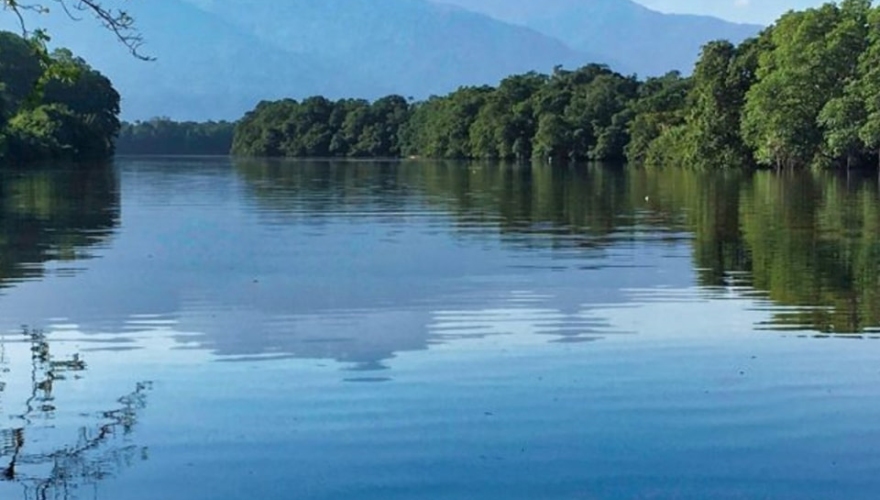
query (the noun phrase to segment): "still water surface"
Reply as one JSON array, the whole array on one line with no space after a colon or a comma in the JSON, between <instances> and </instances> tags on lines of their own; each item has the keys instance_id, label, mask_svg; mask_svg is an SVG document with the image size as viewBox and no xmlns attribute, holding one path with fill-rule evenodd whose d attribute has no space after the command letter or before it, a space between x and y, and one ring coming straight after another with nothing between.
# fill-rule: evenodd
<instances>
[{"instance_id":1,"label":"still water surface","mask_svg":"<svg viewBox=\"0 0 880 500\"><path fill-rule=\"evenodd\" d=\"M290 162L133 158L87 173L49 169L0 176L0 499L245 499L824 498L875 498L880 489L880 267L880 203L876 182L821 174L717 174L590 167L560 168L446 163Z\"/></svg>"}]
</instances>

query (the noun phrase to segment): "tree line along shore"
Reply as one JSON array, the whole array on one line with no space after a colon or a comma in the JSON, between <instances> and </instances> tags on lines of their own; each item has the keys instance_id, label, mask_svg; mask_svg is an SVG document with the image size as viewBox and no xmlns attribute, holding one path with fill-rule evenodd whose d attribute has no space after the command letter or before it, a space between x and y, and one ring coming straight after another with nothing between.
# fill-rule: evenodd
<instances>
[{"instance_id":1,"label":"tree line along shore","mask_svg":"<svg viewBox=\"0 0 880 500\"><path fill-rule=\"evenodd\" d=\"M57 68L39 57L24 78L20 65L0 61L0 79L4 84L0 102L0 149L9 158L87 158L122 154L226 154L261 157L427 158L565 162L570 161L623 161L649 166L683 166L697 168L859 168L880 166L880 6L872 7L870 0L845 0L816 8L789 12L756 36L736 45L726 41L709 42L704 48L690 77L676 72L645 79L618 73L606 66L594 64L571 70L556 66L550 74L530 73L510 76L494 86L469 86L418 102L395 94L377 100L312 98L261 102L237 122L177 122L163 118L124 124L118 122L118 96L106 80L66 50L46 56L79 68L74 78L55 75ZM4 33L0 50L21 43ZM37 100L27 89L39 88ZM48 75L33 68L52 68Z\"/></svg>"}]
</instances>

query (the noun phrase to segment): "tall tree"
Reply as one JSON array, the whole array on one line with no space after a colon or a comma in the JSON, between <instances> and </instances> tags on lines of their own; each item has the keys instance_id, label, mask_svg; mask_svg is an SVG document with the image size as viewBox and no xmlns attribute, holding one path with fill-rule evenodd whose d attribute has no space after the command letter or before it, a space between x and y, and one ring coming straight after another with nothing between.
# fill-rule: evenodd
<instances>
[{"instance_id":1,"label":"tall tree","mask_svg":"<svg viewBox=\"0 0 880 500\"><path fill-rule=\"evenodd\" d=\"M557 114L547 113L540 116L538 123L538 127L534 141L534 154L536 158L550 162L564 160L569 154L571 143L571 134L568 126L561 116Z\"/></svg>"},{"instance_id":2,"label":"tall tree","mask_svg":"<svg viewBox=\"0 0 880 500\"><path fill-rule=\"evenodd\" d=\"M824 133L824 149L831 160L842 160L848 171L854 158L865 147L860 132L865 125L867 114L864 100L861 95L861 87L864 80L860 76L860 57L868 49L869 16L871 9L871 0L845 0L840 5L840 21L828 36L828 51L835 55L832 59L837 65L834 72L839 79L843 91L829 100L820 112L818 122Z\"/></svg>"},{"instance_id":3,"label":"tall tree","mask_svg":"<svg viewBox=\"0 0 880 500\"><path fill-rule=\"evenodd\" d=\"M748 58L751 47L757 42L751 41L736 47L727 41L711 42L704 47L693 77L694 86L691 95L691 109L687 119L689 140L693 148L693 163L726 166L741 166L747 162L749 156L740 136L739 129L742 106L746 93L753 83L747 79L748 72L743 70L744 65L740 58Z\"/></svg>"},{"instance_id":4,"label":"tall tree","mask_svg":"<svg viewBox=\"0 0 880 500\"><path fill-rule=\"evenodd\" d=\"M756 160L767 165L786 166L800 166L810 164L818 152L822 142L822 134L816 120L824 104L836 93L839 83L833 70L837 63L828 59L831 55L827 48L826 35L833 30L839 19L839 11L836 5L828 4L820 8L799 12L790 12L782 17L773 28L771 35L772 49L762 54L757 73L758 81L748 92L742 125L745 141L755 152Z\"/></svg>"},{"instance_id":5,"label":"tall tree","mask_svg":"<svg viewBox=\"0 0 880 500\"><path fill-rule=\"evenodd\" d=\"M859 138L864 143L871 153L878 155L878 168L880 168L880 6L870 11L868 21L867 47L859 61L859 82L858 86L859 96L865 107L865 120L859 132Z\"/></svg>"}]
</instances>

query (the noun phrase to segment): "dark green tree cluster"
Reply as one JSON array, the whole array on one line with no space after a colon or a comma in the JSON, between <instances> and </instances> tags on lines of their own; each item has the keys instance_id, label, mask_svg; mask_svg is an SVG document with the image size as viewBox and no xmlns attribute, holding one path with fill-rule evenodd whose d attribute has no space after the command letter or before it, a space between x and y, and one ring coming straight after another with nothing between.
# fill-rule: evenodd
<instances>
[{"instance_id":1,"label":"dark green tree cluster","mask_svg":"<svg viewBox=\"0 0 880 500\"><path fill-rule=\"evenodd\" d=\"M322 97L311 97L300 102L288 99L275 102L263 102L239 121L236 127L232 148L233 154L243 156L278 157L397 157L401 156L400 130L410 117L410 104L401 96L391 95L371 103L365 100L345 99L334 102Z\"/></svg>"},{"instance_id":2,"label":"dark green tree cluster","mask_svg":"<svg viewBox=\"0 0 880 500\"><path fill-rule=\"evenodd\" d=\"M343 100L333 103L322 97L313 97L301 102L290 100L260 104L241 121L237 127L232 152L239 156L338 157L385 157L406 156L514 160L623 160L630 138L630 127L639 110L644 111L643 127L659 128L667 121L681 122L680 113L689 82L676 73L644 82L614 72L605 66L593 64L573 71L556 68L552 75L530 73L508 77L497 86L463 87L446 96L438 96L410 105L400 97L389 97L370 104L359 100Z\"/></svg>"},{"instance_id":3,"label":"dark green tree cluster","mask_svg":"<svg viewBox=\"0 0 880 500\"><path fill-rule=\"evenodd\" d=\"M412 120L403 131L405 148L408 154L431 157L524 160L532 157L553 160L622 160L628 139L628 125L632 115L632 105L638 98L640 83L633 77L622 76L601 65L589 65L573 71L556 68L551 76L533 73L508 77L497 87L464 87L445 97L436 97L415 106Z\"/></svg>"},{"instance_id":4,"label":"dark green tree cluster","mask_svg":"<svg viewBox=\"0 0 880 500\"><path fill-rule=\"evenodd\" d=\"M40 44L7 32L0 32L0 157L9 162L29 162L45 160L91 160L107 158L113 155L115 138L120 126L118 118L120 97L108 79L90 67L86 62L63 49L48 54Z\"/></svg>"},{"instance_id":5,"label":"dark green tree cluster","mask_svg":"<svg viewBox=\"0 0 880 500\"><path fill-rule=\"evenodd\" d=\"M726 42L713 42L705 47L693 75L693 89L688 96L683 122L664 131L646 149L657 165L673 161L684 164L706 166L755 164L766 167L789 168L812 166L846 167L876 163L880 148L880 7L871 7L871 0L844 0L838 4L830 3L818 8L788 12L758 37L736 46Z\"/></svg>"},{"instance_id":6,"label":"dark green tree cluster","mask_svg":"<svg viewBox=\"0 0 880 500\"><path fill-rule=\"evenodd\" d=\"M147 121L127 122L123 123L116 144L116 154L144 155L228 155L231 149L235 124L227 121L189 122L177 122L167 118L155 118Z\"/></svg>"}]
</instances>

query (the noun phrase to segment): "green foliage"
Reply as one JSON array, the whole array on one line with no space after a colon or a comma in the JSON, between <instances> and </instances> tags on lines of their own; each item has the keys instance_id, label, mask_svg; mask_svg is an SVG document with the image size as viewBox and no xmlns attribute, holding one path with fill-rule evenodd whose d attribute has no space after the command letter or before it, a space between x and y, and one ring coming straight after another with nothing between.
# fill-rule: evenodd
<instances>
[{"instance_id":1,"label":"green foliage","mask_svg":"<svg viewBox=\"0 0 880 500\"><path fill-rule=\"evenodd\" d=\"M100 159L107 156L107 142L95 122L75 113L66 104L44 104L36 108L23 110L10 121L8 127L9 138L8 153L10 158L20 162L31 162L49 160L85 160Z\"/></svg>"},{"instance_id":2,"label":"green foliage","mask_svg":"<svg viewBox=\"0 0 880 500\"><path fill-rule=\"evenodd\" d=\"M751 44L745 43L739 50L728 42L713 42L704 47L702 56L693 75L694 85L691 95L691 108L687 119L688 135L687 141L693 145L690 162L697 164L704 162L716 162L721 165L741 165L747 161L748 154L739 134L740 114L746 93L752 82L743 74L742 65L738 59L742 52L748 54Z\"/></svg>"},{"instance_id":3,"label":"green foliage","mask_svg":"<svg viewBox=\"0 0 880 500\"><path fill-rule=\"evenodd\" d=\"M439 158L468 158L473 156L474 146L471 141L471 129L477 121L480 111L487 105L489 98L494 90L490 87L463 87L445 97L434 97L414 109L413 118L405 135L406 143L404 148L411 155Z\"/></svg>"},{"instance_id":4,"label":"green foliage","mask_svg":"<svg viewBox=\"0 0 880 500\"><path fill-rule=\"evenodd\" d=\"M868 32L867 36L868 46L859 59L859 79L857 85L858 94L865 106L865 117L863 125L859 132L859 137L871 154L880 155L880 7L871 10L868 16Z\"/></svg>"},{"instance_id":5,"label":"green foliage","mask_svg":"<svg viewBox=\"0 0 880 500\"><path fill-rule=\"evenodd\" d=\"M647 164L653 166L672 164L686 165L692 168L711 168L742 167L750 163L750 155L739 134L742 107L746 93L752 83L755 63L754 50L758 40L747 40L739 48L726 41L711 42L704 47L699 61L689 82L687 96L677 102L682 106L677 112L667 113L668 121L661 128L646 119L636 121L640 135L639 142L631 148L632 154L641 154Z\"/></svg>"},{"instance_id":6,"label":"green foliage","mask_svg":"<svg viewBox=\"0 0 880 500\"><path fill-rule=\"evenodd\" d=\"M470 128L471 156L475 158L519 160L526 160L532 153L532 141L537 125L534 116L532 98L547 82L548 76L532 72L507 78L487 98L485 104L480 110Z\"/></svg>"},{"instance_id":7,"label":"green foliage","mask_svg":"<svg viewBox=\"0 0 880 500\"><path fill-rule=\"evenodd\" d=\"M687 167L692 166L687 162L695 158L694 145L689 142L688 127L683 124L666 128L658 137L649 144L644 154L644 165L653 168L661 168L666 166Z\"/></svg>"},{"instance_id":8,"label":"green foliage","mask_svg":"<svg viewBox=\"0 0 880 500\"><path fill-rule=\"evenodd\" d=\"M566 152L570 150L572 139L572 135L564 119L557 114L547 113L540 116L537 131L533 142L534 144L533 149L535 158L546 158L550 160L562 158L566 157Z\"/></svg>"},{"instance_id":9,"label":"green foliage","mask_svg":"<svg viewBox=\"0 0 880 500\"><path fill-rule=\"evenodd\" d=\"M24 38L9 32L0 32L0 82L2 86L0 90L0 110L7 117L23 106L33 95L44 72L38 47Z\"/></svg>"},{"instance_id":10,"label":"green foliage","mask_svg":"<svg viewBox=\"0 0 880 500\"><path fill-rule=\"evenodd\" d=\"M232 152L242 156L327 156L342 157L419 156L437 158L471 158L525 160L531 157L564 160L623 160L633 113L630 105L638 96L640 84L635 78L622 76L601 65L589 65L573 72L557 68L551 76L533 73L511 76L495 87L463 87L446 96L436 96L412 106L397 95L371 103L358 100L341 100L333 104L321 97L314 97L299 103L289 100L260 104L237 125Z\"/></svg>"},{"instance_id":11,"label":"green foliage","mask_svg":"<svg viewBox=\"0 0 880 500\"><path fill-rule=\"evenodd\" d=\"M662 77L649 79L640 86L637 98L631 105L631 110L635 116L630 122L628 131L629 141L625 148L625 155L628 161L639 164L645 163L651 144L656 140L667 130L682 124L684 120L685 105L693 84L692 80L684 78L677 72L670 72Z\"/></svg>"},{"instance_id":12,"label":"green foliage","mask_svg":"<svg viewBox=\"0 0 880 500\"><path fill-rule=\"evenodd\" d=\"M114 140L120 126L118 119L120 97L108 79L66 50L59 50L51 54L46 53L43 39L27 40L13 34L0 32L0 138L0 156L8 161L25 162L55 159L74 160L93 160L111 157L114 151Z\"/></svg>"},{"instance_id":13,"label":"green foliage","mask_svg":"<svg viewBox=\"0 0 880 500\"><path fill-rule=\"evenodd\" d=\"M216 122L212 121L202 123L190 122L176 122L166 118L155 118L150 120L122 124L116 144L117 154L142 155L228 155L231 149L235 124L227 121Z\"/></svg>"},{"instance_id":14,"label":"green foliage","mask_svg":"<svg viewBox=\"0 0 880 500\"><path fill-rule=\"evenodd\" d=\"M841 113L851 110L850 102L834 103L823 113L829 102L844 98L848 86L856 85L858 62L867 45L867 18L871 3L864 0L845 0L841 5L827 4L820 8L786 14L775 25L770 36L770 47L760 54L756 84L748 91L742 124L745 141L751 147L760 163L779 166L807 166L826 155L837 161L840 155L848 156L850 139L841 141L840 136L849 134L831 129L832 125L849 126L841 121ZM826 131L831 133L832 149L828 150Z\"/></svg>"},{"instance_id":15,"label":"green foliage","mask_svg":"<svg viewBox=\"0 0 880 500\"><path fill-rule=\"evenodd\" d=\"M312 97L300 102L290 99L273 102L262 102L235 125L231 150L233 154L241 156L276 157L395 157L401 155L402 150L399 138L403 127L410 121L410 104L401 96L387 96L371 104L364 100L345 99L333 102L321 97Z\"/></svg>"},{"instance_id":16,"label":"green foliage","mask_svg":"<svg viewBox=\"0 0 880 500\"><path fill-rule=\"evenodd\" d=\"M673 163L702 168L739 167L752 164L769 167L793 168L817 165L848 167L865 163L867 156L880 154L880 22L880 7L873 8L869 0L845 0L838 4L827 4L819 8L787 13L757 38L747 40L738 46L722 41L707 44L695 69L687 99L680 109L661 121L646 109L639 109L630 127L632 139L626 150L630 159L656 165Z\"/></svg>"},{"instance_id":17,"label":"green foliage","mask_svg":"<svg viewBox=\"0 0 880 500\"><path fill-rule=\"evenodd\" d=\"M828 153L834 157L846 159L847 166L850 166L854 158L864 146L859 134L865 125L866 116L864 104L858 95L848 90L844 95L828 101L819 114L818 123L825 131L824 146Z\"/></svg>"}]
</instances>

